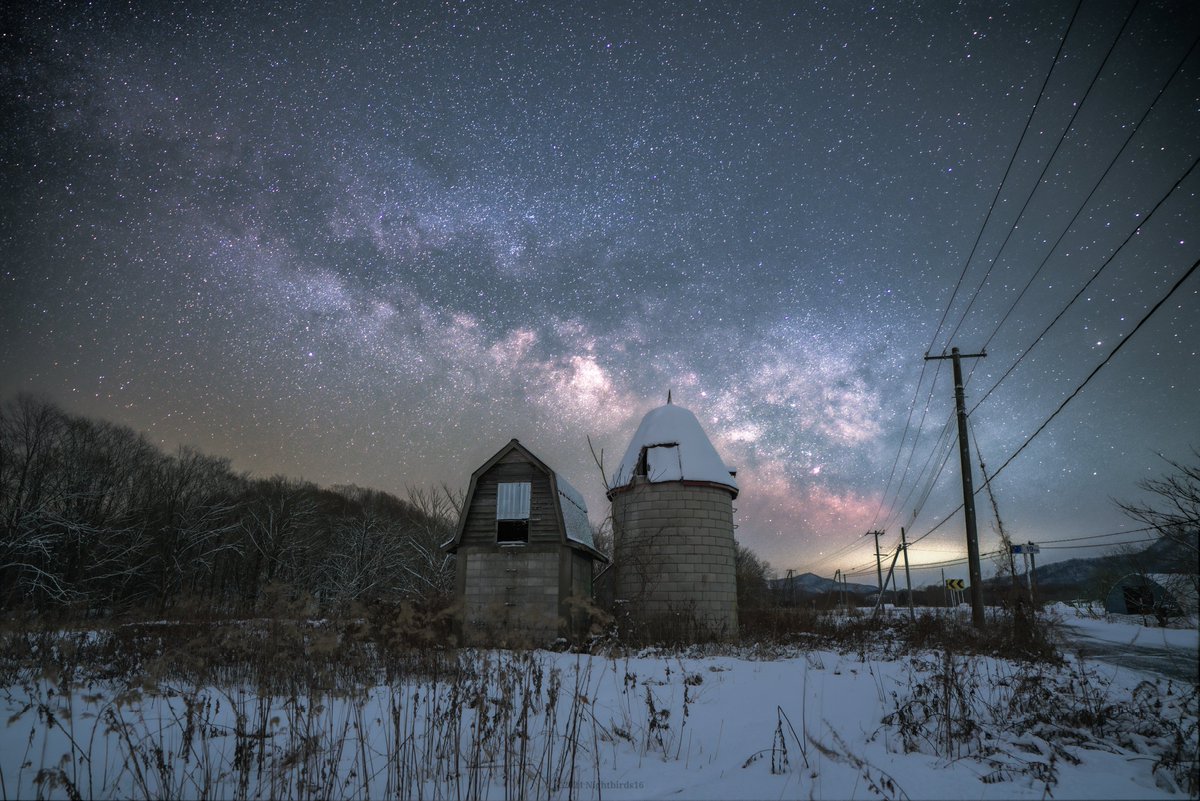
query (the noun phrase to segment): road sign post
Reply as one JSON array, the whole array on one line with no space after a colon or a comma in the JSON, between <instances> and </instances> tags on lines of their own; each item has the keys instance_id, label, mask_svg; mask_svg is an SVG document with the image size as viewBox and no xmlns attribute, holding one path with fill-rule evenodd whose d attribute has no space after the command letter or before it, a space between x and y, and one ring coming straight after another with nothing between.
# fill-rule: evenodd
<instances>
[{"instance_id":1,"label":"road sign post","mask_svg":"<svg viewBox=\"0 0 1200 801\"><path fill-rule=\"evenodd\" d=\"M1010 549L1011 554L1022 554L1030 603L1035 604L1035 596L1034 585L1036 580L1033 574L1036 569L1035 555L1040 552L1040 548L1036 543L1029 542L1022 544L1011 544Z\"/></svg>"}]
</instances>

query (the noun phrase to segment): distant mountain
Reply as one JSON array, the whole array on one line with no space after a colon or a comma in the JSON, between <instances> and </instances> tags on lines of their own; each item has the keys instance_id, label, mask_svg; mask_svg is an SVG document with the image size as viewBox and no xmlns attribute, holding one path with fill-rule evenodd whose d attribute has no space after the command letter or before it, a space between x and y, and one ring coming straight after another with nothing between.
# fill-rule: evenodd
<instances>
[{"instance_id":1,"label":"distant mountain","mask_svg":"<svg viewBox=\"0 0 1200 801\"><path fill-rule=\"evenodd\" d=\"M1151 573L1166 573L1179 572L1181 565L1192 564L1181 554L1182 546L1169 540L1159 539L1140 552L1084 558L1075 558L1037 566L1034 579L1043 591L1057 589L1063 593L1096 589L1097 585L1115 581L1124 575L1132 572ZM805 573L787 578L774 579L769 582L772 589L793 592L797 598L807 598L842 590L842 584L812 573ZM855 595L871 595L878 591L876 585L845 584L846 591ZM1008 579L992 578L984 579L984 585L995 587ZM1022 566L1018 559L1018 572Z\"/></svg>"},{"instance_id":2,"label":"distant mountain","mask_svg":"<svg viewBox=\"0 0 1200 801\"><path fill-rule=\"evenodd\" d=\"M793 592L800 596L817 595L829 592L836 592L844 590L849 593L857 595L872 594L878 592L877 586L849 583L844 585L831 579L825 578L812 573L806 573L788 578L771 579L770 586L774 589Z\"/></svg>"},{"instance_id":3,"label":"distant mountain","mask_svg":"<svg viewBox=\"0 0 1200 801\"><path fill-rule=\"evenodd\" d=\"M1114 581L1127 573L1168 573L1179 572L1180 566L1193 564L1182 555L1183 546L1168 539L1159 539L1141 551L1124 554L1111 554L1088 558L1075 558L1038 566L1033 575L1039 587L1071 587L1081 589L1092 587L1099 581ZM985 584L995 584L997 578L985 580ZM1022 568L1018 560L1018 572Z\"/></svg>"}]
</instances>

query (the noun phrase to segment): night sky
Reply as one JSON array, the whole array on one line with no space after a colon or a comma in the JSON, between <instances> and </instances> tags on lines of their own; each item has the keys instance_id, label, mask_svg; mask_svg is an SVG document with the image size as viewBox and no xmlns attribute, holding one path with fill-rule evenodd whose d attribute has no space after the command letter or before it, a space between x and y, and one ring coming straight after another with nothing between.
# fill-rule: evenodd
<instances>
[{"instance_id":1,"label":"night sky","mask_svg":"<svg viewBox=\"0 0 1200 801\"><path fill-rule=\"evenodd\" d=\"M471 471L515 436L585 493L596 523L608 509L587 436L614 468L642 415L667 397L695 412L740 481L737 536L780 572L874 569L868 527L886 525L885 549L906 524L914 537L951 518L910 550L915 564L952 559L965 553L957 451L942 433L954 406L949 362L923 362L953 345L988 358L964 362L969 407L1021 360L970 418L989 471L1003 464L1200 257L1200 100L1200 3L1083 1L1051 2L606 3L566 9L539 3L272 4L5 4L1 37L0 394L38 393L72 412L132 425L168 450L189 443L246 471L404 491L407 485L465 488ZM1014 539L1044 542L1137 528L1114 506L1200 445L1200 274L1186 280L1082 391L995 480L996 503ZM1136 535L1080 541L1088 550L1045 549L1042 560L1091 555ZM997 542L990 503L979 495L983 550Z\"/></svg>"}]
</instances>

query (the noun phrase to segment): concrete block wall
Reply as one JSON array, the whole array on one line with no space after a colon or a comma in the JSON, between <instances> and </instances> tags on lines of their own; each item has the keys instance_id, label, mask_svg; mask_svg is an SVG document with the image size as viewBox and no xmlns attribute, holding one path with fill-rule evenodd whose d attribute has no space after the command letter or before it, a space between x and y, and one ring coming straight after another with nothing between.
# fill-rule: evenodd
<instances>
[{"instance_id":1,"label":"concrete block wall","mask_svg":"<svg viewBox=\"0 0 1200 801\"><path fill-rule=\"evenodd\" d=\"M539 645L559 637L559 603L560 599L559 548L537 548L533 546L494 547L488 548L461 548L458 557L465 574L463 632L466 643L495 643L505 639L511 643L524 641Z\"/></svg>"},{"instance_id":2,"label":"concrete block wall","mask_svg":"<svg viewBox=\"0 0 1200 801\"><path fill-rule=\"evenodd\" d=\"M630 488L613 496L615 563L614 599L624 602L632 613L648 619L688 613L702 630L713 636L737 636L737 598L732 498L729 492L714 487L687 485L680 482L654 483L636 480Z\"/></svg>"}]
</instances>

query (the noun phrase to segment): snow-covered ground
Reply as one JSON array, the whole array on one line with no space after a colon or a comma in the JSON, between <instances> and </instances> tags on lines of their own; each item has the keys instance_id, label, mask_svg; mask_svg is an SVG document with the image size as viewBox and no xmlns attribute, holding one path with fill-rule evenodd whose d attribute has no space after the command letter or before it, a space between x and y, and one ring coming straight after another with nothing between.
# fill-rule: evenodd
<instances>
[{"instance_id":1,"label":"snow-covered ground","mask_svg":"<svg viewBox=\"0 0 1200 801\"><path fill-rule=\"evenodd\" d=\"M425 797L946 799L979 798L1135 799L1188 797L1188 765L1170 764L1181 742L1195 760L1197 692L1157 677L1070 658L1062 669L932 652L905 656L872 646L851 652L745 647L723 653L647 651L620 657L548 652L461 652L455 677L416 676L347 693L263 697L243 688L163 686L130 690L101 683L66 689L50 677L28 677L0 690L0 710L8 724L0 732L0 790L5 798L69 797L75 789L85 797ZM1131 636L1127 623L1090 622L1113 638Z\"/></svg>"},{"instance_id":2,"label":"snow-covered ground","mask_svg":"<svg viewBox=\"0 0 1200 801\"><path fill-rule=\"evenodd\" d=\"M1125 645L1138 644L1151 647L1196 650L1200 649L1200 630L1194 618L1174 620L1170 627L1158 627L1152 616L1105 614L1098 604L1082 609L1058 602L1048 609L1047 613L1065 625L1093 639Z\"/></svg>"}]
</instances>

